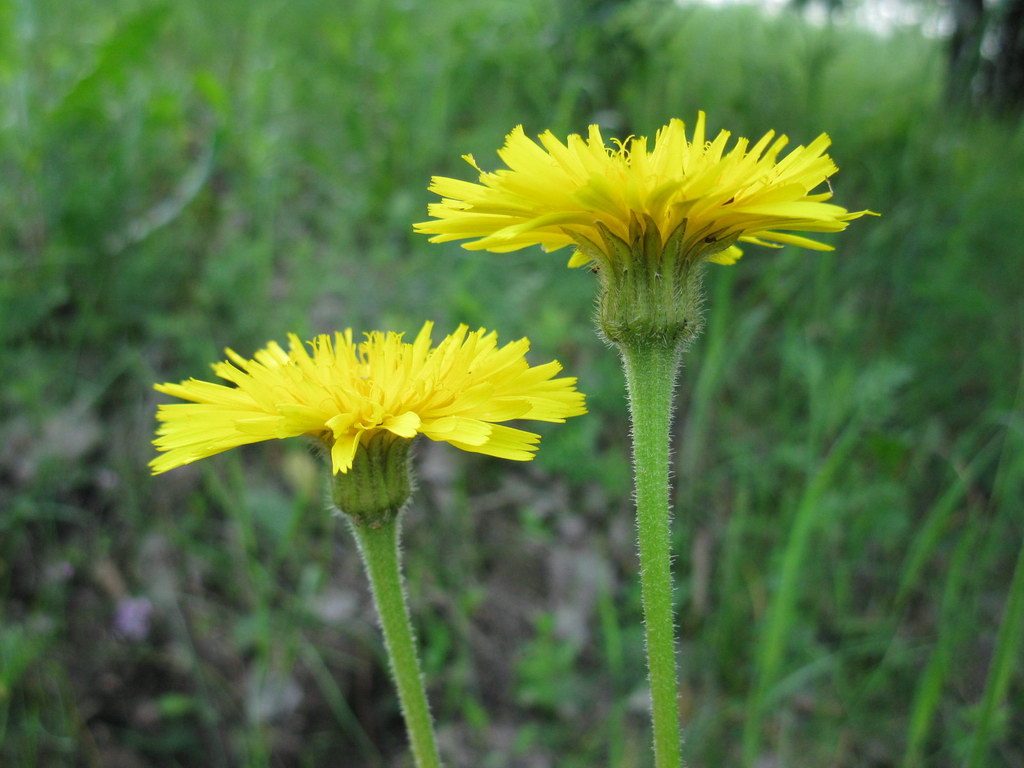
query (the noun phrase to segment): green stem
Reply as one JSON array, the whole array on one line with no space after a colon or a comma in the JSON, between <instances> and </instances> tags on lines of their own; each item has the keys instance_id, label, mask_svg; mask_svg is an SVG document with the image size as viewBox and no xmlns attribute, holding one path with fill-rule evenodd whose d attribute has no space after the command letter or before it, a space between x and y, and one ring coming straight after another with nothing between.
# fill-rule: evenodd
<instances>
[{"instance_id":1,"label":"green stem","mask_svg":"<svg viewBox=\"0 0 1024 768\"><path fill-rule=\"evenodd\" d=\"M636 492L638 542L642 596L651 697L655 762L656 768L678 768L682 765L672 588L669 489L669 436L674 383L680 360L681 348L673 344L622 344L620 348L623 358L631 412Z\"/></svg>"},{"instance_id":2,"label":"green stem","mask_svg":"<svg viewBox=\"0 0 1024 768\"><path fill-rule=\"evenodd\" d=\"M417 768L440 768L441 764L434 734L432 720L425 692L404 592L400 567L398 515L394 515L373 525L359 523L352 519L352 528L357 539L371 586L385 640L385 644Z\"/></svg>"}]
</instances>

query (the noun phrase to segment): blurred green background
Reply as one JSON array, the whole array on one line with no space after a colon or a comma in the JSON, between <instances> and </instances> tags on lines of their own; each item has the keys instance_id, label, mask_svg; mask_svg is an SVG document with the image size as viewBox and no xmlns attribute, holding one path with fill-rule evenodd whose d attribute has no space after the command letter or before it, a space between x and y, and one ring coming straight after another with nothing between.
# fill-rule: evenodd
<instances>
[{"instance_id":1,"label":"blurred green background","mask_svg":"<svg viewBox=\"0 0 1024 768\"><path fill-rule=\"evenodd\" d=\"M250 447L153 479L147 473L157 382L205 375L227 345L247 355L268 340L341 328L414 330L431 318L443 333L461 321L533 339L532 363L559 358L588 394L592 416L547 429L538 461L520 466L425 443L418 448L419 489L405 523L406 576L444 754L451 768L650 766L623 383L616 358L592 334L593 275L563 268L569 253L477 254L412 235L410 224L425 217L430 174L472 176L464 151L490 170L505 133L515 125L567 134L599 121L608 136L651 133L674 115L754 138L773 127L803 144L825 130L834 138L836 202L885 214L855 222L828 253L750 248L739 265L707 272L707 332L691 352L678 389L676 554L686 750L694 767L1024 766L1022 499L1024 495L1023 131L1012 111L990 112L969 90L949 99L946 41L911 26L880 35L849 24L745 7L680 6L672 3L412 0L282 1L6 0L0 4L0 697L0 765L27 766L406 766L404 735L355 547L342 522L324 512L321 472L299 440Z\"/></svg>"}]
</instances>

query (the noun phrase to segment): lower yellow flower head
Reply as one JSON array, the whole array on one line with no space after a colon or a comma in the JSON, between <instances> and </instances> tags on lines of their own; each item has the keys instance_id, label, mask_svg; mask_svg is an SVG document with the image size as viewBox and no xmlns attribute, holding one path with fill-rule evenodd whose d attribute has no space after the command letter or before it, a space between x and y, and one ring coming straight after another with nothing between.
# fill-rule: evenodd
<instances>
[{"instance_id":1,"label":"lower yellow flower head","mask_svg":"<svg viewBox=\"0 0 1024 768\"><path fill-rule=\"evenodd\" d=\"M616 147L607 147L597 126L591 125L587 139L572 134L564 144L549 131L539 135L540 145L528 137L520 125L510 133L498 154L507 167L492 173L480 171L479 183L434 176L430 189L444 199L428 207L433 219L413 225L417 232L434 235L433 243L468 239L465 249L510 252L536 243L551 251L573 244L578 248L568 266L580 266L616 256L607 235L629 244L654 234L663 245L671 240L691 258L733 264L742 254L735 241L778 247L789 243L818 250L832 250L828 245L789 232L832 232L844 229L848 221L864 215L830 203L831 188L816 191L838 168L826 153L830 138L823 134L806 146L798 146L779 160L788 139L770 131L754 144L740 137L727 152L730 133L722 130L712 141L705 141L705 115L701 111L689 140L683 122L675 118L658 131L651 151L645 137L615 140ZM463 157L479 171L472 155Z\"/></svg>"},{"instance_id":2,"label":"lower yellow flower head","mask_svg":"<svg viewBox=\"0 0 1024 768\"><path fill-rule=\"evenodd\" d=\"M381 433L412 440L418 433L469 451L520 461L532 460L540 436L497 423L515 419L562 422L568 417L586 413L583 394L575 390L576 378L553 378L562 368L557 361L531 367L524 358L530 344L526 338L498 347L496 332L470 331L464 324L434 347L431 338L432 323L427 322L412 343L404 342L401 334L372 332L360 343L353 342L353 331L319 336L307 346L290 334L288 352L272 342L249 361L226 349L229 361L213 365L214 373L234 386L196 380L156 385L156 390L191 402L158 406L157 418L161 422L154 445L163 453L149 463L154 475L240 445L308 434L329 446L333 473L345 473L351 468L358 446Z\"/></svg>"}]
</instances>

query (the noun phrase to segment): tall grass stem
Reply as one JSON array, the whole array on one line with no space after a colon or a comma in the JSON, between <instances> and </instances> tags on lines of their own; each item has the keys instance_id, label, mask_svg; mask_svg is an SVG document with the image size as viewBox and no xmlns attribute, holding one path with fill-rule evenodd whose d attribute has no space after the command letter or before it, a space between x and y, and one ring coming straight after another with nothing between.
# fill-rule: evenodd
<instances>
[{"instance_id":1,"label":"tall grass stem","mask_svg":"<svg viewBox=\"0 0 1024 768\"><path fill-rule=\"evenodd\" d=\"M1019 662L1024 635L1024 541L1018 555L1003 617L998 632L995 649L989 670L976 726L974 731L967 763L968 768L982 768L989 763L989 754L1000 717L998 711L1005 699L1010 686L1015 668Z\"/></svg>"},{"instance_id":2,"label":"tall grass stem","mask_svg":"<svg viewBox=\"0 0 1024 768\"><path fill-rule=\"evenodd\" d=\"M743 765L754 766L759 756L762 721L773 690L778 682L788 641L797 625L796 608L798 597L804 585L801 578L812 537L820 518L822 496L829 488L839 470L848 459L861 434L861 423L855 422L846 427L816 471L810 476L793 518L779 569L778 587L767 610L756 653L757 661L757 676L751 693L742 735Z\"/></svg>"}]
</instances>

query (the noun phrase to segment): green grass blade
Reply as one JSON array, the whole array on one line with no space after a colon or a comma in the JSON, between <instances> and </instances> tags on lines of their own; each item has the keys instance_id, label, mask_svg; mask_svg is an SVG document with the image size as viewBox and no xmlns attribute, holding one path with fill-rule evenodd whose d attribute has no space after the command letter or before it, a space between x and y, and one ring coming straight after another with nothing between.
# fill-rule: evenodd
<instances>
[{"instance_id":1,"label":"green grass blade","mask_svg":"<svg viewBox=\"0 0 1024 768\"><path fill-rule=\"evenodd\" d=\"M625 749L624 730L625 698L623 691L625 661L623 635L610 585L599 593L597 605L604 648L605 662L614 701L608 717L608 757L610 765L622 765Z\"/></svg>"},{"instance_id":2,"label":"green grass blade","mask_svg":"<svg viewBox=\"0 0 1024 768\"><path fill-rule=\"evenodd\" d=\"M985 768L989 750L993 739L999 709L1006 695L1016 665L1022 652L1022 641L1024 637L1024 542L1022 542L1004 615L998 633L995 650L988 675L967 764L967 768Z\"/></svg>"},{"instance_id":3,"label":"green grass blade","mask_svg":"<svg viewBox=\"0 0 1024 768\"><path fill-rule=\"evenodd\" d=\"M975 536L974 529L968 528L956 549L952 558L942 597L939 638L916 689L909 721L907 744L903 760L903 768L917 768L922 765L924 747L940 702L942 691L949 674L954 649L962 633L963 621L957 622L964 579L974 551Z\"/></svg>"},{"instance_id":4,"label":"green grass blade","mask_svg":"<svg viewBox=\"0 0 1024 768\"><path fill-rule=\"evenodd\" d=\"M314 643L303 637L300 642L300 651L314 680L323 696L329 710L335 721L354 744L360 758L367 760L376 765L383 764L383 757L360 723L320 652Z\"/></svg>"},{"instance_id":5,"label":"green grass blade","mask_svg":"<svg viewBox=\"0 0 1024 768\"><path fill-rule=\"evenodd\" d=\"M903 565L895 602L897 606L902 605L911 592L918 585L923 570L948 527L949 520L974 480L990 463L1002 441L997 438L992 440L980 450L965 470L960 473L949 488L933 505L919 531L910 545Z\"/></svg>"},{"instance_id":6,"label":"green grass blade","mask_svg":"<svg viewBox=\"0 0 1024 768\"><path fill-rule=\"evenodd\" d=\"M836 472L849 456L861 432L861 424L855 423L846 428L821 466L808 483L797 509L783 556L778 589L767 611L764 629L757 652L758 675L752 692L743 733L744 764L750 765L755 762L760 746L761 720L769 691L776 683L786 644L786 637L792 622L794 607L800 591L799 575L814 526L817 521L818 502L831 483Z\"/></svg>"}]
</instances>

